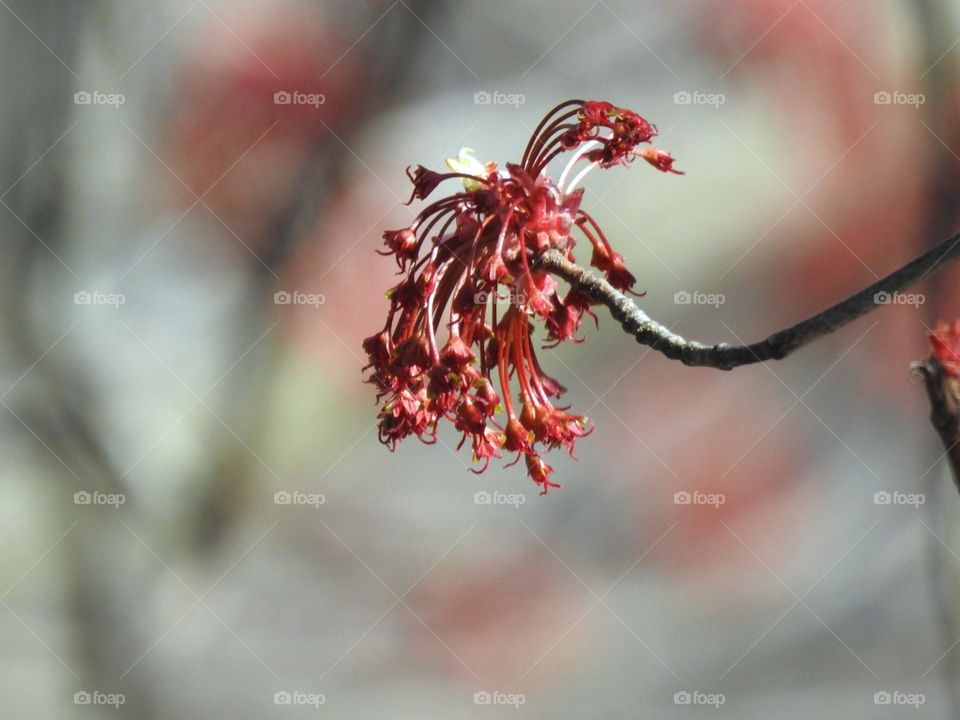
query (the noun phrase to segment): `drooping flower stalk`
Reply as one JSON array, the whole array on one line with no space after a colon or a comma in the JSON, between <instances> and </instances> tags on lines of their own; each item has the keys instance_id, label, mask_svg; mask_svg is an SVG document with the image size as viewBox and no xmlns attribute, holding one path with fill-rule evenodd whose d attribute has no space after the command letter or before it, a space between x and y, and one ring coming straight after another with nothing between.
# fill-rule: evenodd
<instances>
[{"instance_id":1,"label":"drooping flower stalk","mask_svg":"<svg viewBox=\"0 0 960 720\"><path fill-rule=\"evenodd\" d=\"M553 248L572 261L576 230L592 245L592 264L619 290L632 291L635 280L592 216L580 208L583 190L576 188L590 170L628 164L638 156L661 171L676 173L671 155L652 148L636 148L656 136L656 128L634 112L599 101L572 100L558 105L544 117L528 142L520 164L508 163L503 171L493 162L481 164L468 149L447 162L452 172L440 173L418 166L407 173L414 187L409 201L426 199L445 180L460 179L463 190L426 206L409 227L384 232L385 255L393 255L403 279L386 293L391 303L384 330L364 340L370 382L378 387L380 440L394 450L397 442L413 434L426 444L435 442L439 420L447 418L462 435L458 450L469 438L479 473L504 452L523 457L528 474L544 493L559 485L551 481L552 468L540 458L543 451L562 446L572 457L575 441L589 432L587 419L552 403L565 389L542 369L533 347L534 320L543 321L549 345L578 338L580 323L593 302L587 295L572 288L561 298L554 277L537 264L542 254ZM555 183L545 172L552 160L569 151L572 155Z\"/></svg>"}]
</instances>

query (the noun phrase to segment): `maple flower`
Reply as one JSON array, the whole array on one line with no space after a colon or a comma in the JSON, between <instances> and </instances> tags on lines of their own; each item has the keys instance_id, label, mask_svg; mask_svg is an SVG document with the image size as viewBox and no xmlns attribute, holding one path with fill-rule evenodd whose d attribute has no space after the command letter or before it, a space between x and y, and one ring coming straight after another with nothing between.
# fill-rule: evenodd
<instances>
[{"instance_id":1,"label":"maple flower","mask_svg":"<svg viewBox=\"0 0 960 720\"><path fill-rule=\"evenodd\" d=\"M592 169L625 165L640 157L661 171L679 174L669 154L650 147L637 149L658 134L654 126L635 112L605 102L572 100L554 107L537 126L518 164L481 163L468 148L447 162L450 172L440 173L418 165L406 172L414 187L409 202L426 199L446 180L460 180L460 191L427 204L408 227L384 232L384 255L393 255L403 279L386 293L390 303L384 328L364 341L369 381L378 389L380 440L394 450L397 442L412 435L427 443L434 443L439 422L446 418L462 435L458 449L469 440L480 473L505 453L517 453L511 465L523 458L527 473L544 494L556 484L541 453L562 446L572 457L576 440L592 431L586 418L554 404L566 389L543 371L534 348L534 323L543 323L549 345L577 338L584 314L595 318L590 297L572 288L561 297L555 278L538 264L546 250L558 250L572 262L577 234L592 246L591 264L615 287L631 292L636 281L591 215L581 208L583 190L576 187ZM555 182L546 172L549 163L565 153L571 154Z\"/></svg>"},{"instance_id":2,"label":"maple flower","mask_svg":"<svg viewBox=\"0 0 960 720\"><path fill-rule=\"evenodd\" d=\"M960 320L955 320L952 324L941 320L937 324L933 331L927 334L933 355L942 367L947 376L955 378L960 377Z\"/></svg>"}]
</instances>

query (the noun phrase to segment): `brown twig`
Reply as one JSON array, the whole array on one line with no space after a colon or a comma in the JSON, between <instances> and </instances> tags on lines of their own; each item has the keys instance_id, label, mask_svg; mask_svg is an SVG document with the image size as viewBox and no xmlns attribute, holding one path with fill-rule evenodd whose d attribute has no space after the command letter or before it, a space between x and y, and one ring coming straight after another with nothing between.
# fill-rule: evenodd
<instances>
[{"instance_id":1,"label":"brown twig","mask_svg":"<svg viewBox=\"0 0 960 720\"><path fill-rule=\"evenodd\" d=\"M799 348L834 331L879 307L877 295L899 292L936 273L960 257L960 234L956 234L875 283L835 305L805 320L773 334L761 341L746 345L730 345L723 343L708 345L681 337L648 316L632 300L594 272L570 262L557 250L548 250L540 260L540 266L549 269L608 308L611 314L637 341L689 366L701 366L727 370L744 365L785 358Z\"/></svg>"},{"instance_id":2,"label":"brown twig","mask_svg":"<svg viewBox=\"0 0 960 720\"><path fill-rule=\"evenodd\" d=\"M923 379L930 402L931 409L930 420L941 439L950 464L955 484L960 491L960 385L955 378L951 378L945 373L941 364L933 357L911 365L911 371Z\"/></svg>"}]
</instances>

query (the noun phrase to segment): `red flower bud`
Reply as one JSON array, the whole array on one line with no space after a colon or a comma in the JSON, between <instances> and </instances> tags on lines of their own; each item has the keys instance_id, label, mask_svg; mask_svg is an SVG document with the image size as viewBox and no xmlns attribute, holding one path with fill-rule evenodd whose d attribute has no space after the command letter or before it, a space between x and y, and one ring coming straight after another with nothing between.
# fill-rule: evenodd
<instances>
[{"instance_id":1,"label":"red flower bud","mask_svg":"<svg viewBox=\"0 0 960 720\"><path fill-rule=\"evenodd\" d=\"M545 496L551 486L562 490L562 486L549 480L553 468L545 463L539 455L533 454L527 454L525 460L528 474L533 481L542 487L540 494Z\"/></svg>"},{"instance_id":2,"label":"red flower bud","mask_svg":"<svg viewBox=\"0 0 960 720\"><path fill-rule=\"evenodd\" d=\"M401 230L385 231L383 235L385 245L389 248L389 252L385 253L379 253L384 255L395 254L398 266L402 269L407 261L415 258L418 244L416 236L413 230L406 228Z\"/></svg>"},{"instance_id":3,"label":"red flower bud","mask_svg":"<svg viewBox=\"0 0 960 720\"><path fill-rule=\"evenodd\" d=\"M934 357L942 367L946 375L955 378L960 377L960 320L956 320L951 324L941 320L936 325L933 331L927 334Z\"/></svg>"},{"instance_id":4,"label":"red flower bud","mask_svg":"<svg viewBox=\"0 0 960 720\"><path fill-rule=\"evenodd\" d=\"M637 154L645 160L651 165L659 170L680 175L686 174L673 168L674 158L668 153L652 148L646 148L641 151L637 151Z\"/></svg>"}]
</instances>

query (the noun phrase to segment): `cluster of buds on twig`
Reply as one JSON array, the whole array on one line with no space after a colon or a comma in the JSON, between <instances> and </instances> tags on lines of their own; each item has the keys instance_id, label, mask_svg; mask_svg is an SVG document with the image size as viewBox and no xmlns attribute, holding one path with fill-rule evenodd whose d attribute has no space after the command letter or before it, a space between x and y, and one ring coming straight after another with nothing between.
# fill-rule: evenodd
<instances>
[{"instance_id":1,"label":"cluster of buds on twig","mask_svg":"<svg viewBox=\"0 0 960 720\"><path fill-rule=\"evenodd\" d=\"M380 440L394 450L397 442L412 435L427 443L435 442L438 423L445 417L462 433L459 449L469 438L479 473L503 453L516 453L543 494L559 485L549 480L552 470L540 453L561 446L572 455L575 441L589 432L587 419L553 403L566 389L543 371L534 349L533 321L543 322L548 344L583 340L577 336L584 314L594 317L589 296L572 288L561 296L554 277L537 263L545 251L556 249L572 262L576 231L592 245L592 263L617 290L632 291L635 280L592 216L581 208L583 190L576 187L591 169L627 164L639 156L660 171L677 173L670 155L651 147L637 148L656 136L656 128L635 112L605 102L572 100L556 106L536 127L519 164L508 163L501 171L494 162L481 164L467 148L447 162L451 172L439 173L420 166L407 171L414 188L410 200L426 200L444 180L461 180L463 190L427 205L409 227L384 232L385 254L394 257L403 279L386 293L391 304L383 330L364 341L370 381L378 388ZM572 153L555 181L546 175L546 166L563 153ZM504 296L509 300L504 308L497 301Z\"/></svg>"},{"instance_id":2,"label":"cluster of buds on twig","mask_svg":"<svg viewBox=\"0 0 960 720\"><path fill-rule=\"evenodd\" d=\"M945 450L944 455L948 457L956 487L960 490L960 319L950 323L940 320L928 335L931 353L925 360L911 364L911 371L924 381L931 409L930 420L939 435Z\"/></svg>"}]
</instances>

